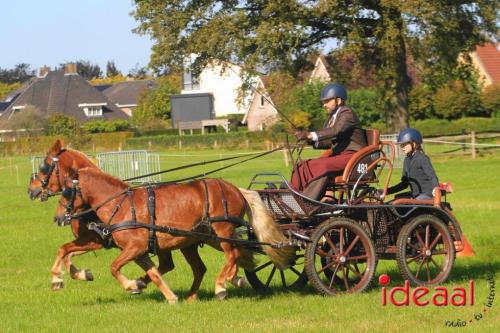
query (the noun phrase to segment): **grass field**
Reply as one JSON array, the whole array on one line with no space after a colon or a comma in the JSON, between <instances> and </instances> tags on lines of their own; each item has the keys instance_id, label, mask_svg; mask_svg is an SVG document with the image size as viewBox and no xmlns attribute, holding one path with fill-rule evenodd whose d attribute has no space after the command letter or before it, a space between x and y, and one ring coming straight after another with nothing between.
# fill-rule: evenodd
<instances>
[{"instance_id":1,"label":"grass field","mask_svg":"<svg viewBox=\"0 0 500 333\"><path fill-rule=\"evenodd\" d=\"M74 281L65 274L65 288L53 293L50 288L50 270L58 246L73 239L70 229L57 227L51 222L57 200L44 203L30 201L25 193L31 168L28 157L2 158L0 165L0 332L266 332L354 332L363 331L442 332L459 330L493 332L498 330L500 318L500 306L496 299L492 307L483 312L488 294L486 278L493 275L498 283L500 267L500 200L500 157L497 152L471 160L469 156L455 157L434 157L433 162L441 181L452 182L455 192L449 197L457 217L477 253L474 258L458 258L446 287L465 286L471 278L476 282L475 305L463 307L419 307L412 305L405 307L381 306L381 288L377 285L366 293L328 298L318 296L310 286L298 292L289 293L274 289L270 294L260 295L249 288L241 289L229 288L229 298L224 301L213 300L214 280L223 262L223 255L205 246L200 252L209 269L201 287L200 300L194 303L181 302L176 305L168 305L155 287L151 286L138 296L131 296L122 290L109 272L109 266L119 251L109 250L86 254L73 260L79 268L91 268L96 279L92 282ZM283 164L283 157L280 153L215 174L240 186L246 186L251 176L259 171L279 171L290 174ZM186 296L192 279L190 270L183 258L175 253L176 269L165 276L167 283L181 298ZM167 168L196 161L214 158L209 151L192 153L186 153L182 156L162 155L162 167ZM391 276L393 286L404 284L394 261L380 261L377 270L377 276L385 272ZM133 263L123 270L130 278L143 274ZM466 321L467 328L451 328L444 326L446 321ZM201 168L163 178L174 179L202 170ZM393 183L398 180L400 171L396 169ZM474 320L474 314L482 313L482 318ZM189 154L205 155L200 158ZM16 175L16 165L20 180Z\"/></svg>"}]
</instances>

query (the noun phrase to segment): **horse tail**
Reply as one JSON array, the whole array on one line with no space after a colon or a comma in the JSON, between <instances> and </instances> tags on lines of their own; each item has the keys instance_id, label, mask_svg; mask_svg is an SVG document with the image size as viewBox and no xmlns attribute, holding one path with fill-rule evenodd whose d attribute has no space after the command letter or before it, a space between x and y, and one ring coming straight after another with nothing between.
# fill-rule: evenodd
<instances>
[{"instance_id":1,"label":"horse tail","mask_svg":"<svg viewBox=\"0 0 500 333\"><path fill-rule=\"evenodd\" d=\"M258 193L255 191L239 188L239 190L247 202L247 207L246 211L250 221L249 221L254 230L259 242L275 244L286 243L287 239L282 232L277 224L267 210ZM270 259L279 267L283 269L289 266L295 253L295 248L291 246L287 246L279 248L275 248L267 245L263 245L262 248Z\"/></svg>"}]
</instances>

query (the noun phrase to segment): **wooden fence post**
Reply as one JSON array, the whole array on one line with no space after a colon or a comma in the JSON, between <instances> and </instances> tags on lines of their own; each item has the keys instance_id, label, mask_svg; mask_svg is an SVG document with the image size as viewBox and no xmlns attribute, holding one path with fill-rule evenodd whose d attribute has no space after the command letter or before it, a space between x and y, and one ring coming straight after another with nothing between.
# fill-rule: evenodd
<instances>
[{"instance_id":1,"label":"wooden fence post","mask_svg":"<svg viewBox=\"0 0 500 333\"><path fill-rule=\"evenodd\" d=\"M182 141L180 140L178 140L178 144L179 150L182 150Z\"/></svg>"},{"instance_id":2,"label":"wooden fence post","mask_svg":"<svg viewBox=\"0 0 500 333\"><path fill-rule=\"evenodd\" d=\"M476 140L475 133L473 130L471 133L471 151L472 159L476 159Z\"/></svg>"},{"instance_id":3,"label":"wooden fence post","mask_svg":"<svg viewBox=\"0 0 500 333\"><path fill-rule=\"evenodd\" d=\"M289 161L288 152L286 148L285 148L281 151L283 151L284 162L286 167L290 166L289 165Z\"/></svg>"}]
</instances>

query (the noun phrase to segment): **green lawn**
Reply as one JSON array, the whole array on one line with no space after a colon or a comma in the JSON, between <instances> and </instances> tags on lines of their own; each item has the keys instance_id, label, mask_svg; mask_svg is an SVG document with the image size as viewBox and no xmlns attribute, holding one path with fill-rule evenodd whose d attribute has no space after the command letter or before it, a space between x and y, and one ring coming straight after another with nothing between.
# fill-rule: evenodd
<instances>
[{"instance_id":1,"label":"green lawn","mask_svg":"<svg viewBox=\"0 0 500 333\"><path fill-rule=\"evenodd\" d=\"M208 268L200 293L200 300L195 303L181 302L173 306L166 303L158 290L152 285L140 296L131 296L122 290L109 272L109 267L118 250L109 250L86 254L73 260L81 268L89 268L94 272L95 282L73 281L65 274L65 288L53 293L50 288L50 270L58 246L73 239L70 229L56 227L51 221L57 201L53 198L49 203L31 202L26 194L27 183L31 168L28 157L2 158L0 165L0 332L219 332L284 332L385 331L422 332L447 331L460 329L445 327L445 320L467 320L467 331L494 332L500 319L498 299L479 321L473 319L475 314L482 312L488 292L486 278L492 275L499 281L500 187L500 157L498 153L471 160L468 156L432 158L441 181L453 183L454 191L449 197L455 213L477 254L474 258L458 258L447 286L466 285L470 278L476 281L476 305L459 308L449 307L381 306L381 289L377 285L367 293L329 298L318 296L309 285L300 292L286 293L277 289L267 295L260 295L248 288L242 289L229 288L230 297L225 301L213 301L214 282L223 262L223 255L204 246L200 252ZM259 171L278 171L290 174L283 162L283 155L279 153L215 174L240 186L247 186L251 176ZM190 270L183 258L175 253L176 269L164 277L167 283L181 298L186 296L192 279ZM183 156L171 156L175 153L162 153L162 169L214 158L211 151L188 152ZM392 286L403 284L394 261L383 261L378 264L377 275L388 273L392 279ZM163 180L179 178L212 167L204 167L167 176ZM133 277L143 274L133 263L124 269L126 276ZM399 179L400 171L395 169L394 183ZM18 185L16 166L20 177Z\"/></svg>"}]
</instances>

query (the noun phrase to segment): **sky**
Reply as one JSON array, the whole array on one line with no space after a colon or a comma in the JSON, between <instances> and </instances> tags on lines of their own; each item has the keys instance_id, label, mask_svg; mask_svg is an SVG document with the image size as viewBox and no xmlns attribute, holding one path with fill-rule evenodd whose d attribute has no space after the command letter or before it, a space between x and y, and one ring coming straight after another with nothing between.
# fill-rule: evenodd
<instances>
[{"instance_id":1,"label":"sky","mask_svg":"<svg viewBox=\"0 0 500 333\"><path fill-rule=\"evenodd\" d=\"M41 66L46 65L52 68L66 62L80 60L87 60L94 64L98 64L105 75L107 60L113 60L117 68L125 74L137 65L142 66L148 66L152 43L148 36L141 36L130 31L137 26L137 22L130 16L130 12L134 9L132 0L0 0L0 68L9 69L14 68L16 64L27 63L34 69L38 70Z\"/></svg>"}]
</instances>

